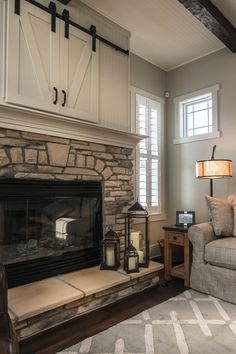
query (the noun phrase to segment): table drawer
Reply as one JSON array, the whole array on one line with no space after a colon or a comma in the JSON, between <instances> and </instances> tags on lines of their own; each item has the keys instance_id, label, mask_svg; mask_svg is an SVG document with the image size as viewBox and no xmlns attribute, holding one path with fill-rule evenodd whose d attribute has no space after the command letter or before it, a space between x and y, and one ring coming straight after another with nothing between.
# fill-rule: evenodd
<instances>
[{"instance_id":1,"label":"table drawer","mask_svg":"<svg viewBox=\"0 0 236 354\"><path fill-rule=\"evenodd\" d=\"M183 246L184 242L185 235L181 233L169 232L168 233L168 238L169 242L178 244L182 244Z\"/></svg>"}]
</instances>

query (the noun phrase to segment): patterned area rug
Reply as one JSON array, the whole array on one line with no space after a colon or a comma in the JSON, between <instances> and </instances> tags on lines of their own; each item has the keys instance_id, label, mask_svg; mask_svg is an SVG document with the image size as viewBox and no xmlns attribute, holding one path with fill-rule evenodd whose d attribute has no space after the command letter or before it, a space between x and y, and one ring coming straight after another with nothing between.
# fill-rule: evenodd
<instances>
[{"instance_id":1,"label":"patterned area rug","mask_svg":"<svg viewBox=\"0 0 236 354\"><path fill-rule=\"evenodd\" d=\"M192 290L188 290L181 294L148 310L143 312L128 320L120 323L57 354L76 354L80 353L103 354L134 354L138 353L143 354L231 354L236 353L236 305L234 305Z\"/></svg>"}]
</instances>

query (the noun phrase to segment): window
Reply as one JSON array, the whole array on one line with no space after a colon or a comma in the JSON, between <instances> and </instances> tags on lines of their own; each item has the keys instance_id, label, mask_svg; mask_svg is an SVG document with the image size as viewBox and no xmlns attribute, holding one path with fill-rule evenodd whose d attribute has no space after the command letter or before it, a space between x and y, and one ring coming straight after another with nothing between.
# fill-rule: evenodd
<instances>
[{"instance_id":1,"label":"window","mask_svg":"<svg viewBox=\"0 0 236 354\"><path fill-rule=\"evenodd\" d=\"M218 137L220 135L218 131L217 102L217 92L219 89L219 84L211 87L179 97L174 99L175 107L175 138L174 143L180 143L206 139Z\"/></svg>"},{"instance_id":2,"label":"window","mask_svg":"<svg viewBox=\"0 0 236 354\"><path fill-rule=\"evenodd\" d=\"M149 94L141 90L134 89L133 94L135 117L135 129L138 134L147 135L149 138L144 139L138 144L136 152L136 195L140 203L147 208L150 214L161 214L163 210L162 196L163 192L163 185L162 181L163 177L162 167L163 141L163 112L164 100Z\"/></svg>"}]
</instances>

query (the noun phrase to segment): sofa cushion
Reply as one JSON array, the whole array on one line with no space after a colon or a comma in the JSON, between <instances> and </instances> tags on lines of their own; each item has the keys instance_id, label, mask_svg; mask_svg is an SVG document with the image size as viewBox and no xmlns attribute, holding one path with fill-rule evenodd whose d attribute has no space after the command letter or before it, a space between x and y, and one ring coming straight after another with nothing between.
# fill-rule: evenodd
<instances>
[{"instance_id":1,"label":"sofa cushion","mask_svg":"<svg viewBox=\"0 0 236 354\"><path fill-rule=\"evenodd\" d=\"M214 231L216 236L232 236L233 234L234 221L233 210L232 205L228 201L213 197L207 196L205 196L210 215Z\"/></svg>"},{"instance_id":2,"label":"sofa cushion","mask_svg":"<svg viewBox=\"0 0 236 354\"><path fill-rule=\"evenodd\" d=\"M232 269L236 270L236 238L234 237L226 237L212 241L205 246L205 261L213 265L230 269Z\"/></svg>"},{"instance_id":3,"label":"sofa cushion","mask_svg":"<svg viewBox=\"0 0 236 354\"><path fill-rule=\"evenodd\" d=\"M233 210L234 222L233 232L233 236L236 236L236 195L234 194L230 195L229 194L227 201L228 199L228 201L232 206Z\"/></svg>"}]
</instances>

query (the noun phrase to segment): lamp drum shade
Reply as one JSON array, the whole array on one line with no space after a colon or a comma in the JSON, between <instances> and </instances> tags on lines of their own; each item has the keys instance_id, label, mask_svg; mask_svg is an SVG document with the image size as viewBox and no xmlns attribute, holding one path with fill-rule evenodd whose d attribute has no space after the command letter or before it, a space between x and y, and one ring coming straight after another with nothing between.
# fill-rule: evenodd
<instances>
[{"instance_id":1,"label":"lamp drum shade","mask_svg":"<svg viewBox=\"0 0 236 354\"><path fill-rule=\"evenodd\" d=\"M212 159L210 160L201 160L196 162L196 177L198 178L215 179L219 179L228 177L232 177L232 160L224 159Z\"/></svg>"}]
</instances>

